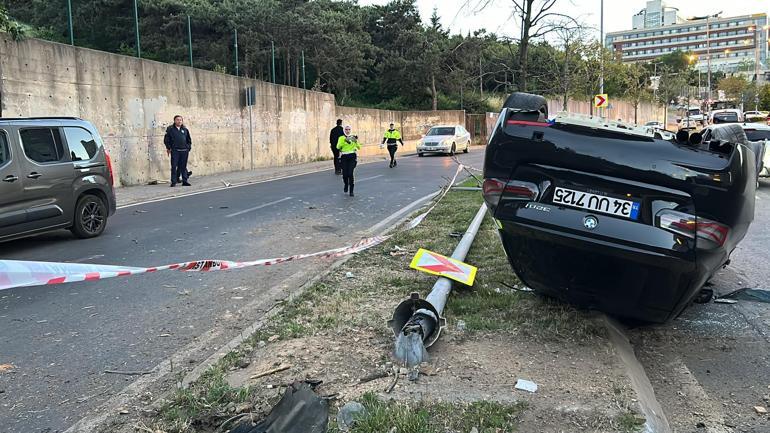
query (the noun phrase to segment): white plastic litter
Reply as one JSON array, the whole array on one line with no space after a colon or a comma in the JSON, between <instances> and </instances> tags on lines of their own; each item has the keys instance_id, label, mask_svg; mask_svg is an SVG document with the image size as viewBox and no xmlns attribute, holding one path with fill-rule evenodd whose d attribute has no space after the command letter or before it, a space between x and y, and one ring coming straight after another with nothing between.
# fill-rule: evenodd
<instances>
[{"instance_id":1,"label":"white plastic litter","mask_svg":"<svg viewBox=\"0 0 770 433\"><path fill-rule=\"evenodd\" d=\"M523 390L525 391L532 392L532 393L536 392L538 388L537 384L531 381L523 379L517 379L517 381L515 385L515 389Z\"/></svg>"}]
</instances>

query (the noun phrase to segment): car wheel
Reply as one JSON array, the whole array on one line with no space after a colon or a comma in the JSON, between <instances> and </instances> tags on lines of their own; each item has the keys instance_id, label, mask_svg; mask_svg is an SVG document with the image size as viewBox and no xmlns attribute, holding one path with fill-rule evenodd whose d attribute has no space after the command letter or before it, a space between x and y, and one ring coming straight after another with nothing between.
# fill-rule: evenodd
<instances>
[{"instance_id":1,"label":"car wheel","mask_svg":"<svg viewBox=\"0 0 770 433\"><path fill-rule=\"evenodd\" d=\"M539 112L536 120L543 120L548 118L548 108L546 99L543 96L519 92L515 92L510 95L505 102L504 107L524 111L521 113L513 113L510 119L517 120L532 120L533 112Z\"/></svg>"},{"instance_id":2,"label":"car wheel","mask_svg":"<svg viewBox=\"0 0 770 433\"><path fill-rule=\"evenodd\" d=\"M82 239L95 237L101 235L105 229L107 220L107 209L102 199L94 195L84 195L78 201L75 210L73 225L70 229L75 236Z\"/></svg>"},{"instance_id":3,"label":"car wheel","mask_svg":"<svg viewBox=\"0 0 770 433\"><path fill-rule=\"evenodd\" d=\"M453 143L449 154L450 156L454 156L456 152L456 147L455 143Z\"/></svg>"},{"instance_id":4,"label":"car wheel","mask_svg":"<svg viewBox=\"0 0 770 433\"><path fill-rule=\"evenodd\" d=\"M468 153L469 151L469 143L466 143L466 145L463 151L463 153Z\"/></svg>"}]
</instances>

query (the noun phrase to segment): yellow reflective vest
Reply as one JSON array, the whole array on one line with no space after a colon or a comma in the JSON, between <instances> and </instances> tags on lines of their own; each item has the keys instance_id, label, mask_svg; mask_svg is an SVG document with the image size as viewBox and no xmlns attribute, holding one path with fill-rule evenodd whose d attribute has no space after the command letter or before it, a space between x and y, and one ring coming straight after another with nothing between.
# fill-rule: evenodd
<instances>
[{"instance_id":1,"label":"yellow reflective vest","mask_svg":"<svg viewBox=\"0 0 770 433\"><path fill-rule=\"evenodd\" d=\"M384 135L383 142L384 143L387 141L388 144L395 144L400 141L403 144L402 138L400 132L396 129L392 130L387 130Z\"/></svg>"},{"instance_id":2,"label":"yellow reflective vest","mask_svg":"<svg viewBox=\"0 0 770 433\"><path fill-rule=\"evenodd\" d=\"M343 135L343 136L339 137L336 147L343 154L347 154L354 153L361 148L361 144L357 141L351 141L348 137Z\"/></svg>"}]
</instances>

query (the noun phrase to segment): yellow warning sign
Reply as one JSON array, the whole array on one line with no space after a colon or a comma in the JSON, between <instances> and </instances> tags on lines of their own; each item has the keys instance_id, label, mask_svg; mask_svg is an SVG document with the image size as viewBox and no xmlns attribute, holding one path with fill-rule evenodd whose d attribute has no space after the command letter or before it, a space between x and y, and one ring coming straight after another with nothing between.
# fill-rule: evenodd
<instances>
[{"instance_id":1,"label":"yellow warning sign","mask_svg":"<svg viewBox=\"0 0 770 433\"><path fill-rule=\"evenodd\" d=\"M596 94L594 98L594 104L596 108L606 108L608 105L608 95L606 94Z\"/></svg>"},{"instance_id":2,"label":"yellow warning sign","mask_svg":"<svg viewBox=\"0 0 770 433\"><path fill-rule=\"evenodd\" d=\"M410 265L411 268L434 275L442 276L472 287L477 272L477 268L473 266L452 258L427 250L421 248L417 252Z\"/></svg>"}]
</instances>

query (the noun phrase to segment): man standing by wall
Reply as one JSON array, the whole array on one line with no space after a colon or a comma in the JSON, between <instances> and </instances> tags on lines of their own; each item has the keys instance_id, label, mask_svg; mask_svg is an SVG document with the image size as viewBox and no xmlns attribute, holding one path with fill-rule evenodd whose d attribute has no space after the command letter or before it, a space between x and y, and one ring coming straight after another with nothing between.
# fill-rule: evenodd
<instances>
[{"instance_id":1,"label":"man standing by wall","mask_svg":"<svg viewBox=\"0 0 770 433\"><path fill-rule=\"evenodd\" d=\"M171 156L171 187L176 186L177 181L181 175L182 186L191 186L188 180L187 162L191 147L191 137L189 131L183 123L183 117L177 114L174 118L174 124L168 127L164 139L164 143L167 150L167 154Z\"/></svg>"},{"instance_id":2,"label":"man standing by wall","mask_svg":"<svg viewBox=\"0 0 770 433\"><path fill-rule=\"evenodd\" d=\"M335 127L331 129L330 134L330 146L333 154L334 160L334 164L335 174L339 175L342 174L342 168L340 160L340 152L337 146L340 137L345 135L342 125L342 119L337 119Z\"/></svg>"}]
</instances>

